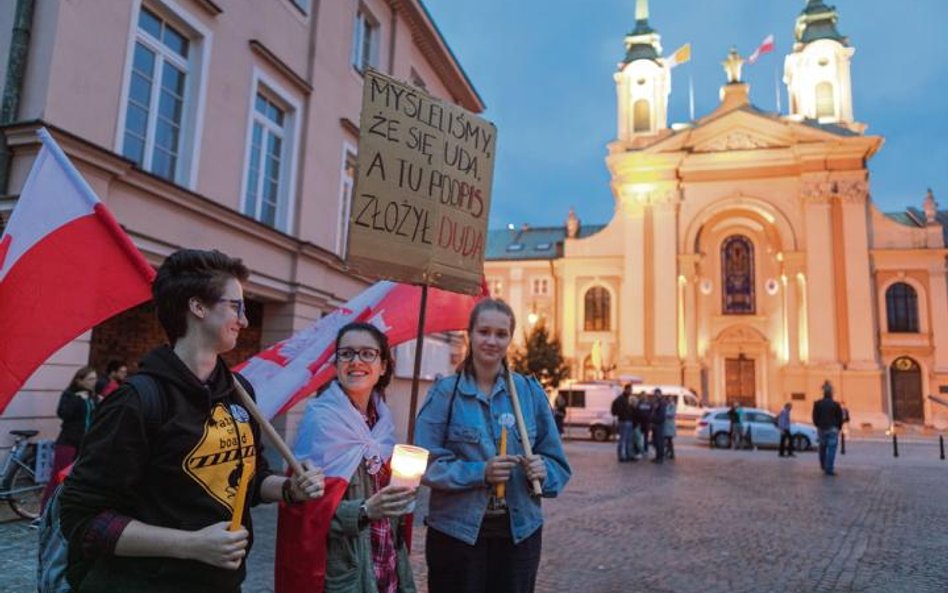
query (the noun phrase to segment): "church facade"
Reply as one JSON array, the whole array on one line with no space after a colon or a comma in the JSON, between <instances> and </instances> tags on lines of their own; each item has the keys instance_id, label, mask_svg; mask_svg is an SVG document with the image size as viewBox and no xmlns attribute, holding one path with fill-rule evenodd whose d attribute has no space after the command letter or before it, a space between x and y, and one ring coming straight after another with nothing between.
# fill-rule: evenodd
<instances>
[{"instance_id":1,"label":"church facade","mask_svg":"<svg viewBox=\"0 0 948 593\"><path fill-rule=\"evenodd\" d=\"M485 271L492 293L509 301L525 324L546 323L559 337L576 379L634 374L649 383L686 385L715 406L735 401L775 410L788 400L796 403L795 414L805 415L827 379L850 410L855 425L889 426L890 422L948 426L948 369L948 288L946 270L948 212L939 212L930 191L921 208L885 215L871 202L867 163L882 145L882 137L869 135L853 115L850 61L855 50L837 28L838 12L819 0L809 0L796 22L795 45L785 60L784 79L790 99L789 114L769 113L752 106L741 76L742 59L733 49L724 64L727 77L717 110L689 124L668 127L667 114L671 65L661 57L660 35L649 25L647 1L638 0L635 29L625 38L626 56L615 75L618 104L617 138L609 145L606 160L616 207L612 220L604 226L583 226L572 211L564 227L503 230L490 233Z\"/></svg>"}]
</instances>

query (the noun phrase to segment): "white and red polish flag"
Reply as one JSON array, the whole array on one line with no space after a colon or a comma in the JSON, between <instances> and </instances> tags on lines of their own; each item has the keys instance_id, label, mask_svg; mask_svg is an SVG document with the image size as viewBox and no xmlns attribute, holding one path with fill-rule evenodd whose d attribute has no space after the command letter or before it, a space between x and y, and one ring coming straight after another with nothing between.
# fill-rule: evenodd
<instances>
[{"instance_id":1,"label":"white and red polish flag","mask_svg":"<svg viewBox=\"0 0 948 593\"><path fill-rule=\"evenodd\" d=\"M334 377L333 358L336 334L341 327L353 321L371 322L386 334L392 347L413 339L417 336L421 290L420 286L381 280L354 297L344 305L283 341L278 343L235 367L254 387L259 408L268 419L281 414L301 400L311 395ZM429 287L424 334L466 329L469 314L474 305L481 297L460 294Z\"/></svg>"},{"instance_id":2,"label":"white and red polish flag","mask_svg":"<svg viewBox=\"0 0 948 593\"><path fill-rule=\"evenodd\" d=\"M323 593L325 584L328 538L331 522L356 470L364 464L370 474L389 475L391 458L395 442L395 428L389 408L376 394L372 396L378 419L371 429L335 381L321 396L310 401L300 422L293 453L297 459L306 460L323 469L325 476L325 493L321 498L301 504L280 504L275 559L275 593ZM407 517L401 537L410 542L411 520Z\"/></svg>"},{"instance_id":3,"label":"white and red polish flag","mask_svg":"<svg viewBox=\"0 0 948 593\"><path fill-rule=\"evenodd\" d=\"M774 35L770 34L764 39L760 45L748 58L748 64L753 64L764 54L771 52L775 49L775 42Z\"/></svg>"},{"instance_id":4,"label":"white and red polish flag","mask_svg":"<svg viewBox=\"0 0 948 593\"><path fill-rule=\"evenodd\" d=\"M150 288L155 272L46 130L41 128L38 132L42 145L0 241L0 414L4 410L23 383L54 352L90 328L116 314L150 299Z\"/></svg>"}]
</instances>

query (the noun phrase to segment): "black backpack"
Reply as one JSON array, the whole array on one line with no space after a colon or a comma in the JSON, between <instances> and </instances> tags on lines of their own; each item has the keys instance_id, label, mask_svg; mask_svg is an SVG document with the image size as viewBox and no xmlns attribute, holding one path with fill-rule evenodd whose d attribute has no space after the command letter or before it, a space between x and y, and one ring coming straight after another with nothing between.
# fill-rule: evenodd
<instances>
[{"instance_id":1,"label":"black backpack","mask_svg":"<svg viewBox=\"0 0 948 593\"><path fill-rule=\"evenodd\" d=\"M69 553L68 542L61 530L59 496L64 484L59 484L48 502L40 519L38 550L37 587L38 593L68 593L72 590L67 580L67 569L69 569ZM164 402L159 385L152 376L145 374L135 374L125 381L132 385L142 401L144 418L149 439L153 438L162 425L164 417ZM85 574L87 568L72 566L71 577L75 580Z\"/></svg>"}]
</instances>

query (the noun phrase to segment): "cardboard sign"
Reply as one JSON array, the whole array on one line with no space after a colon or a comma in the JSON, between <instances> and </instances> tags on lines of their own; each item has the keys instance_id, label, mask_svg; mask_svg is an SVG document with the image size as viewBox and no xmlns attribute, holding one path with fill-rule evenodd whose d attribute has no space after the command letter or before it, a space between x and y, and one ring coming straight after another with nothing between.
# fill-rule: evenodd
<instances>
[{"instance_id":1,"label":"cardboard sign","mask_svg":"<svg viewBox=\"0 0 948 593\"><path fill-rule=\"evenodd\" d=\"M496 143L496 126L457 106L443 102L415 88L368 69L364 76L363 106L360 123L358 171L349 224L348 264L356 272L373 277L417 284L426 284L448 290L473 294L480 292Z\"/></svg>"}]
</instances>

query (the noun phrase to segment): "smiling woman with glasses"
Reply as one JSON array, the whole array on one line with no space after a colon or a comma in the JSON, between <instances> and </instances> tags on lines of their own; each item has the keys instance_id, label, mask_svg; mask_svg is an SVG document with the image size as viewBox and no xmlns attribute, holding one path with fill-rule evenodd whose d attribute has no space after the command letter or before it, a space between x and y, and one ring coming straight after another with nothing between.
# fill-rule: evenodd
<instances>
[{"instance_id":1,"label":"smiling woman with glasses","mask_svg":"<svg viewBox=\"0 0 948 593\"><path fill-rule=\"evenodd\" d=\"M285 585L277 590L320 590L313 584L323 581L325 593L346 592L415 593L406 544L405 520L416 489L389 486L395 430L391 413L384 400L384 392L392 377L394 364L386 335L368 323L350 323L340 329L336 338L335 361L336 378L324 392L309 402L300 425L294 448L295 455L326 468L330 490L343 487L345 492L324 504L336 504L334 510L325 514L314 512L313 508L281 507L279 522L280 543L277 547L276 581ZM332 516L329 524L317 517Z\"/></svg>"}]
</instances>

